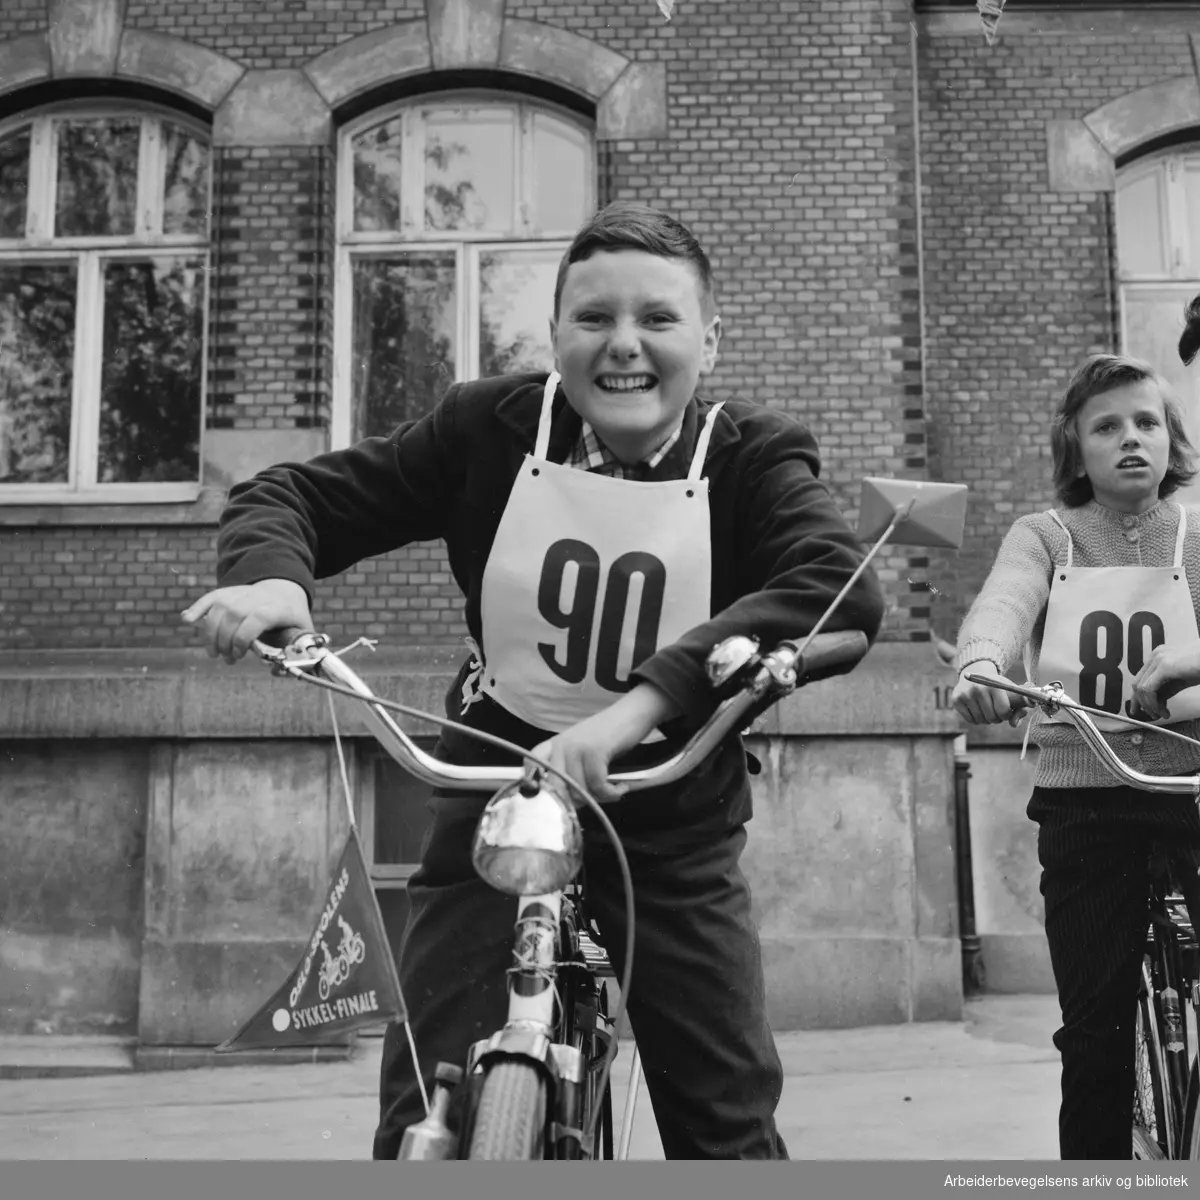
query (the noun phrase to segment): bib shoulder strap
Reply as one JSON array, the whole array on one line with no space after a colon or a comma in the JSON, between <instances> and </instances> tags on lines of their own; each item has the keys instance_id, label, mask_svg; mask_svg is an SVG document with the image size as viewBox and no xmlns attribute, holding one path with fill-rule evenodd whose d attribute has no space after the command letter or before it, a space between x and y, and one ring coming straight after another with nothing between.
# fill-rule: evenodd
<instances>
[{"instance_id":1,"label":"bib shoulder strap","mask_svg":"<svg viewBox=\"0 0 1200 1200\"><path fill-rule=\"evenodd\" d=\"M701 477L704 465L715 419L718 413L724 405L726 401L719 401L710 409L700 433L691 465L687 477L688 481L698 481Z\"/></svg>"},{"instance_id":2,"label":"bib shoulder strap","mask_svg":"<svg viewBox=\"0 0 1200 1200\"><path fill-rule=\"evenodd\" d=\"M1051 509L1049 512L1050 517L1056 522L1063 531L1067 539L1067 553L1065 567L1072 567L1073 555L1073 543L1071 536L1064 523L1055 510Z\"/></svg>"},{"instance_id":3,"label":"bib shoulder strap","mask_svg":"<svg viewBox=\"0 0 1200 1200\"><path fill-rule=\"evenodd\" d=\"M1181 567L1183 562L1183 551L1187 528L1187 521L1186 508L1182 505L1177 505L1179 512L1179 519L1173 566L1177 568Z\"/></svg>"},{"instance_id":4,"label":"bib shoulder strap","mask_svg":"<svg viewBox=\"0 0 1200 1200\"><path fill-rule=\"evenodd\" d=\"M552 371L545 384L534 451L534 458L545 460L547 456L549 447L553 401L561 378L559 373Z\"/></svg>"}]
</instances>

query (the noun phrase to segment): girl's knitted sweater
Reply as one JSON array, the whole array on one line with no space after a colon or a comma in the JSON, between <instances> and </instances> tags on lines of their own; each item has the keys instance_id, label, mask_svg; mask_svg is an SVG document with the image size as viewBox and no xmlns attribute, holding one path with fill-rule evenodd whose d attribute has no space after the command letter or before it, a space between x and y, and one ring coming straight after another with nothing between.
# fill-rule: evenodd
<instances>
[{"instance_id":1,"label":"girl's knitted sweater","mask_svg":"<svg viewBox=\"0 0 1200 1200\"><path fill-rule=\"evenodd\" d=\"M1048 511L1018 518L1004 539L991 572L961 627L955 664L959 671L972 663L990 659L1004 675L1021 661L1025 644L1030 643L1035 680L1054 566L1066 563L1067 537ZM1056 510L1072 541L1074 567L1167 566L1173 562L1180 507L1168 499L1137 516L1108 509L1093 500L1083 506ZM1115 787L1121 784L1104 769L1072 725L1036 722L1031 737L1041 748L1034 785L1044 787ZM1200 748L1146 730L1104 733L1117 755L1132 768L1153 775L1186 774L1200 770ZM1182 562L1195 610L1200 612L1200 510L1189 509ZM1172 723L1172 728L1191 737L1200 737L1200 719Z\"/></svg>"}]
</instances>

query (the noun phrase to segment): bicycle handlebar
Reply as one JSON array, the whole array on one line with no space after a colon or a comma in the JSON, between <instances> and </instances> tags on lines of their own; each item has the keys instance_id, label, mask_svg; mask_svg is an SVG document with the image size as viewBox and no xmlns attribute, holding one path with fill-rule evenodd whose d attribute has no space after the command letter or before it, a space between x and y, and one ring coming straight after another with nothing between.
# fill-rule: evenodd
<instances>
[{"instance_id":1,"label":"bicycle handlebar","mask_svg":"<svg viewBox=\"0 0 1200 1200\"><path fill-rule=\"evenodd\" d=\"M1200 797L1200 776L1153 776L1134 770L1119 758L1083 707L1067 695L1059 682L1038 686L1018 685L1007 679L969 673L964 676L968 681L1015 694L1051 716L1061 710L1078 730L1083 739L1110 772L1128 786L1151 792L1190 795L1194 798Z\"/></svg>"},{"instance_id":2,"label":"bicycle handlebar","mask_svg":"<svg viewBox=\"0 0 1200 1200\"><path fill-rule=\"evenodd\" d=\"M868 640L860 630L816 635L801 647L788 640L760 659L753 639L731 639L715 649L709 660L710 677L714 677L717 653L739 641L730 651L741 664L732 678L743 680L738 691L726 698L680 751L658 765L610 775L610 784L632 791L661 786L683 778L704 760L730 732L746 727L764 707L812 679L852 667L867 653ZM525 778L525 768L522 764L477 766L446 763L421 750L404 732L363 681L328 645L328 638L309 630L291 628L268 633L251 643L251 649L279 672L297 676L311 673L362 697L364 720L386 751L413 775L434 786L483 791L496 790Z\"/></svg>"}]
</instances>

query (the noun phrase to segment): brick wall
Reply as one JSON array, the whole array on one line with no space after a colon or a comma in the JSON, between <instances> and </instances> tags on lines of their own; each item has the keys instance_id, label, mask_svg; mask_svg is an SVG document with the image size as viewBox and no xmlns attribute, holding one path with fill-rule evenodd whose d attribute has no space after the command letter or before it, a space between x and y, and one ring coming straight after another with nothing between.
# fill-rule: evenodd
<instances>
[{"instance_id":1,"label":"brick wall","mask_svg":"<svg viewBox=\"0 0 1200 1200\"><path fill-rule=\"evenodd\" d=\"M234 0L225 4L216 0L128 0L126 26L171 34L225 54L250 69L297 67L341 42L406 19L425 16L424 0Z\"/></svg>"},{"instance_id":2,"label":"brick wall","mask_svg":"<svg viewBox=\"0 0 1200 1200\"><path fill-rule=\"evenodd\" d=\"M601 197L635 197L669 206L694 226L713 256L726 335L713 393L741 392L806 419L822 441L827 477L847 514L854 517L859 476L872 473L955 479L972 484L968 541L960 555L937 558L897 549L880 564L893 600L888 637L951 636L1012 519L1049 498L1045 416L1067 372L1084 351L1111 344L1107 198L1050 192L1045 167L1045 120L1076 117L1133 88L1192 70L1187 43L1180 36L1003 38L989 49L980 34L922 38L919 53L926 304L924 347L919 309L909 0L784 0L773 5L690 0L666 23L651 0L509 6L507 16L566 28L636 60L667 63L671 137L660 142L613 142L600 148ZM327 422L329 409L333 159L327 152L282 148L217 154L208 426L281 429ZM133 645L171 644L178 632L169 619L210 577L212 529L24 529L0 528L0 558L23 567L4 576L0 647L87 644L89 610L103 631L106 617L150 595L165 621L120 634ZM260 4L129 0L126 24L192 39L252 67L293 67L359 33L422 14L421 0L363 3L273 0ZM335 633L366 630L392 641L448 641L463 634L457 597L440 547L416 547L361 566L320 591L319 612ZM90 545L107 567L91 574L70 630L55 615L77 562L55 556L87 552ZM9 0L0 19L3 36L44 27L44 6ZM132 547L155 556L157 584L111 569Z\"/></svg>"},{"instance_id":3,"label":"brick wall","mask_svg":"<svg viewBox=\"0 0 1200 1200\"><path fill-rule=\"evenodd\" d=\"M0 40L44 31L47 25L46 0L6 0L0 7Z\"/></svg>"},{"instance_id":4,"label":"brick wall","mask_svg":"<svg viewBox=\"0 0 1200 1200\"><path fill-rule=\"evenodd\" d=\"M967 539L959 554L936 561L931 580L946 599L938 611L937 632L950 637L983 582L1003 535L1017 517L1052 503L1049 418L1070 373L1087 353L1114 349L1109 195L1057 193L1048 186L1045 122L1077 118L1129 91L1193 71L1188 41L1177 32L1130 37L1088 34L1023 35L1012 21L991 48L981 36L924 38L920 48L921 128L925 246L927 402L931 418L933 475L970 484Z\"/></svg>"},{"instance_id":5,"label":"brick wall","mask_svg":"<svg viewBox=\"0 0 1200 1200\"><path fill-rule=\"evenodd\" d=\"M327 426L329 385L333 166L331 153L326 148L222 148L214 155L213 280L210 296L209 428L266 428Z\"/></svg>"}]
</instances>

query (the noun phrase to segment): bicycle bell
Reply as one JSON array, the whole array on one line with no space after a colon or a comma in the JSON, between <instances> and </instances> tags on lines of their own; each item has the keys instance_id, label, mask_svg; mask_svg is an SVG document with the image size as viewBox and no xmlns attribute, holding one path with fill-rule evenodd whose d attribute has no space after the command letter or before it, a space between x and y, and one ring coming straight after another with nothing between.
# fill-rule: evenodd
<instances>
[{"instance_id":1,"label":"bicycle bell","mask_svg":"<svg viewBox=\"0 0 1200 1200\"><path fill-rule=\"evenodd\" d=\"M578 872L582 862L582 831L575 809L549 788L539 773L501 789L486 805L476 830L471 858L476 872L495 889L510 895L543 895L563 890Z\"/></svg>"}]
</instances>

